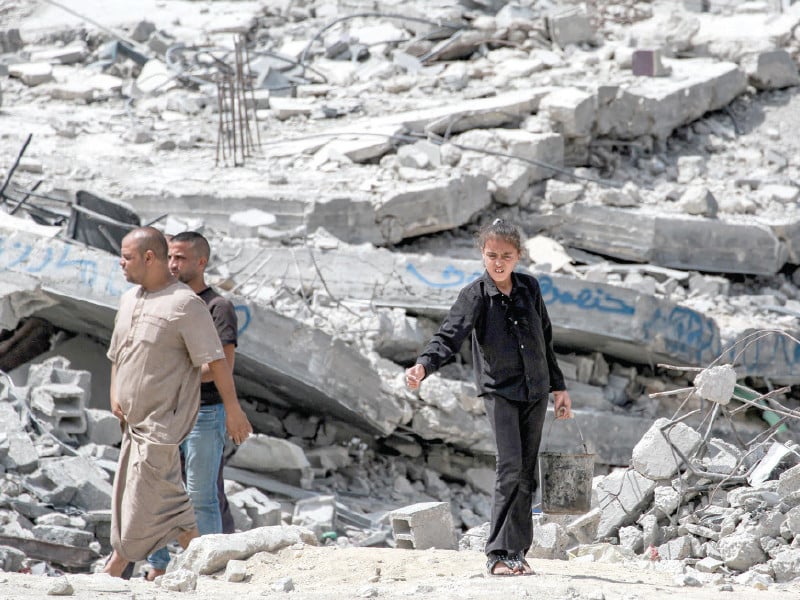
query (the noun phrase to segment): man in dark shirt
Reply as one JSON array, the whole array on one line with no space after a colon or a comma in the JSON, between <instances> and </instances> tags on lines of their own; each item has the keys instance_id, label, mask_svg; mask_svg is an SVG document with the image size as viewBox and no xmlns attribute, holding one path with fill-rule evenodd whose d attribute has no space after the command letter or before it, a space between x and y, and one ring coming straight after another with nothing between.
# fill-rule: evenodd
<instances>
[{"instance_id":1,"label":"man in dark shirt","mask_svg":"<svg viewBox=\"0 0 800 600\"><path fill-rule=\"evenodd\" d=\"M201 535L212 533L232 533L234 529L233 520L224 492L222 472L226 424L226 408L214 383L203 369L201 388L201 406L195 426L181 447L184 464L186 485L194 507L199 531ZM229 367L233 371L238 328L236 313L233 304L206 284L204 276L204 271L210 257L210 248L206 239L198 232L182 232L172 237L169 242L169 268L173 275L188 285L207 305L218 333ZM168 551L164 547L147 558L151 568L148 574L148 580L164 573L170 559Z\"/></svg>"}]
</instances>

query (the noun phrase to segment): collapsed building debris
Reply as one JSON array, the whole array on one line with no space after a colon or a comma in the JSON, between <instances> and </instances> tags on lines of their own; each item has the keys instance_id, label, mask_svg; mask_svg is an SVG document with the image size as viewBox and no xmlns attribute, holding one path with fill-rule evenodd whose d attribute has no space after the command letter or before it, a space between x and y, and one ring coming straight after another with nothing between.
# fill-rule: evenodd
<instances>
[{"instance_id":1,"label":"collapsed building debris","mask_svg":"<svg viewBox=\"0 0 800 600\"><path fill-rule=\"evenodd\" d=\"M352 3L279 4L222 15L212 6L172 21L157 14L99 26L100 34L41 13L0 34L3 110L26 128L5 132L2 234L3 326L11 333L36 323L53 348L34 362L65 354L74 365L91 351L92 381L40 380L29 356L4 354L16 386L6 388L9 430L1 447L7 540L26 554L3 550L6 571L37 560L84 571L107 550L107 515L100 507L113 468L116 424L107 409L103 348L124 282L116 264L119 238L134 225L152 222L170 232L199 227L213 239L215 284L235 299L241 331L236 367L237 386L259 435L233 456L225 472L238 529L254 538L204 541L232 545L228 566L262 545L260 528L301 525L308 530L269 534L293 542L413 546L423 539L413 529L392 536L389 515L400 507L447 503L451 514L422 512L478 550L492 490L492 440L468 374L468 356L448 366L417 395L406 392L399 376L459 289L480 272L469 236L489 215L508 215L550 249L531 246L529 267L543 284L577 419L597 457L596 509L577 519L538 517L535 557L589 559L636 554L684 561L685 577L716 583L723 573L740 571L747 586L787 580L796 540L788 467L794 459L796 389L799 376L796 353L798 196L791 139L778 147L783 122L760 135L758 122L796 101L799 9L715 15L683 11L670 2L621 2L560 12L552 3L445 3L393 12L341 15ZM236 82L255 87L222 94L186 66L194 47L236 52ZM224 567L185 567L170 585L191 587L191 575ZM211 168L211 156L224 147L239 169ZM770 527L752 533L766 510Z\"/></svg>"}]
</instances>

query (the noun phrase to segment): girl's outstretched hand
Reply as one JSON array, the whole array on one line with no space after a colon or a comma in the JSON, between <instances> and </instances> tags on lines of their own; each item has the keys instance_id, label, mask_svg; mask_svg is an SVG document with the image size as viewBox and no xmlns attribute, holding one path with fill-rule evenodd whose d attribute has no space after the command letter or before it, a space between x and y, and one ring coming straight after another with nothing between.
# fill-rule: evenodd
<instances>
[{"instance_id":1,"label":"girl's outstretched hand","mask_svg":"<svg viewBox=\"0 0 800 600\"><path fill-rule=\"evenodd\" d=\"M409 389L414 390L418 389L422 380L425 378L426 374L424 367L420 364L416 364L406 370L406 384Z\"/></svg>"}]
</instances>

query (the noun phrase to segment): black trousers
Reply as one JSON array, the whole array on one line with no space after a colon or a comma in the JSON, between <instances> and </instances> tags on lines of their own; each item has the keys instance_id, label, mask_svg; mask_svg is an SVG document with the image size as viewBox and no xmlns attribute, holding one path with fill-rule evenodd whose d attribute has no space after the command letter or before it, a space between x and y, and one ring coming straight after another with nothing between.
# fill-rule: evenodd
<instances>
[{"instance_id":1,"label":"black trousers","mask_svg":"<svg viewBox=\"0 0 800 600\"><path fill-rule=\"evenodd\" d=\"M548 402L547 398L532 402L514 402L495 395L486 395L484 399L485 409L494 433L497 448L496 475L490 530L485 548L486 553L505 551L511 553L519 551L526 553L532 542L533 531L532 516L533 497L538 487L538 454Z\"/></svg>"}]
</instances>

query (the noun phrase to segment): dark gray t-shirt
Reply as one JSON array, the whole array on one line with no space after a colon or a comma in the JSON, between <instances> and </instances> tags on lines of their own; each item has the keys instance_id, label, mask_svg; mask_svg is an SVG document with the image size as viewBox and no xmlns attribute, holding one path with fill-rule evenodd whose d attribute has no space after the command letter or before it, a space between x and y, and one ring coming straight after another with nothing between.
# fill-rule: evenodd
<instances>
[{"instance_id":1,"label":"dark gray t-shirt","mask_svg":"<svg viewBox=\"0 0 800 600\"><path fill-rule=\"evenodd\" d=\"M238 345L238 324L234 306L231 301L222 296L209 286L198 294L208 307L221 342L223 347L229 344ZM201 383L201 405L212 405L222 403L222 399L213 381Z\"/></svg>"}]
</instances>

